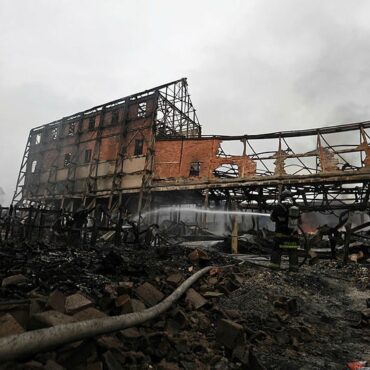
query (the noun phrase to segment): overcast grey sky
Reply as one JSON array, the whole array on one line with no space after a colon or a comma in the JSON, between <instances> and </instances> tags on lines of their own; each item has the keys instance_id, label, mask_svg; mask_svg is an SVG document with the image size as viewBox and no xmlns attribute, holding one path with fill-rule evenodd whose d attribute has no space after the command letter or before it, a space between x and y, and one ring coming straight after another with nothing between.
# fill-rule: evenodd
<instances>
[{"instance_id":1,"label":"overcast grey sky","mask_svg":"<svg viewBox=\"0 0 370 370\"><path fill-rule=\"evenodd\" d=\"M183 77L188 77L189 88L205 134L228 134L259 133L297 128L305 128L370 119L369 99L370 83L370 1L315 0L199 0L193 1L151 0L0 0L0 167L1 171L0 186L6 191L2 201L9 200L13 192L28 132L31 128L104 102Z\"/></svg>"}]
</instances>

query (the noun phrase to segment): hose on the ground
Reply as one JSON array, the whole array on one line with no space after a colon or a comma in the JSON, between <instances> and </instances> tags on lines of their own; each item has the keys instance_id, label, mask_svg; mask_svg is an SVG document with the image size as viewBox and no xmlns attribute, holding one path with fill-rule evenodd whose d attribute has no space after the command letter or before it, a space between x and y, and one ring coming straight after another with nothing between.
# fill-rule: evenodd
<instances>
[{"instance_id":1,"label":"hose on the ground","mask_svg":"<svg viewBox=\"0 0 370 370\"><path fill-rule=\"evenodd\" d=\"M49 350L61 345L91 337L139 325L162 314L189 289L191 285L213 268L215 266L209 266L200 270L191 276L186 280L171 294L160 303L146 310L139 312L116 316L89 320L73 323L63 324L48 328L25 332L25 333L0 338L0 363L17 359L17 360L36 353Z\"/></svg>"}]
</instances>

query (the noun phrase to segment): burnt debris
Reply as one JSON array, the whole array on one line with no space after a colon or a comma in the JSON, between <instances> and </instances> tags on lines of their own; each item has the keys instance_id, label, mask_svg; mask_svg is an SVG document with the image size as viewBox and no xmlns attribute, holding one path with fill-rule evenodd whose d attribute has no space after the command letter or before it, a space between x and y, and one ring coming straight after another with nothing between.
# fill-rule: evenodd
<instances>
[{"instance_id":1,"label":"burnt debris","mask_svg":"<svg viewBox=\"0 0 370 370\"><path fill-rule=\"evenodd\" d=\"M370 170L369 122L258 135L228 136L203 136L185 78L101 105L32 129L27 141L12 205L0 208L0 357L5 359L0 369L162 369L341 369L370 361L369 265L370 223L368 215ZM20 338L56 333L66 326L77 332L75 324L103 327L102 323L119 317L124 320L141 319L132 324L62 340L54 345L21 352L21 356L5 356ZM273 228L270 213L280 202L283 192L290 194L296 213L294 224L280 212L273 220L289 225L279 231L284 234L294 229L294 268L289 271L285 253L280 253L276 271L271 268L270 255L282 246L293 247L291 241ZM232 154L225 149L239 147L239 152ZM345 132L346 144L336 142ZM157 313L148 320L146 314Z\"/></svg>"}]
</instances>

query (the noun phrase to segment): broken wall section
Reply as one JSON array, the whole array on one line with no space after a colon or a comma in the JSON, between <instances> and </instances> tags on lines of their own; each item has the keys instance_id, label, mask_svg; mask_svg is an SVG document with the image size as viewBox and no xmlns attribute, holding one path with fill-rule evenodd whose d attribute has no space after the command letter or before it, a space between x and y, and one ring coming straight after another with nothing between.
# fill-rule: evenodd
<instances>
[{"instance_id":1,"label":"broken wall section","mask_svg":"<svg viewBox=\"0 0 370 370\"><path fill-rule=\"evenodd\" d=\"M164 140L156 142L155 153L155 180L163 180L191 178L193 181L199 179L214 179L218 177L222 177L222 174L214 172L216 169L224 165L235 166L237 171L237 177L250 177L256 175L256 164L248 155L234 156L221 155L220 148L222 140L213 138L211 139Z\"/></svg>"},{"instance_id":2,"label":"broken wall section","mask_svg":"<svg viewBox=\"0 0 370 370\"><path fill-rule=\"evenodd\" d=\"M46 125L30 132L30 147L26 170L23 197L30 199L40 197L59 197L67 195L113 190L113 181L117 176L119 181L118 188L140 187L146 154L152 135L153 112L156 106L155 98L153 94L139 100L102 109L98 112L87 113L83 118L77 117Z\"/></svg>"}]
</instances>

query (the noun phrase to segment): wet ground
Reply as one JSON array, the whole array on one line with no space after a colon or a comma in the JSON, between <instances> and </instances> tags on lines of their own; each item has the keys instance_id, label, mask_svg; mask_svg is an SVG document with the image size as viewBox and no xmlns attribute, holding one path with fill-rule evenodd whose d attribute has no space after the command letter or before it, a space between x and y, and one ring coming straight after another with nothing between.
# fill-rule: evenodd
<instances>
[{"instance_id":1,"label":"wet ground","mask_svg":"<svg viewBox=\"0 0 370 370\"><path fill-rule=\"evenodd\" d=\"M250 258L244 262L216 252L206 251L206 255L199 253L191 254L194 249L178 246L165 245L157 249L134 246L115 247L108 243L95 246L69 247L63 244L27 243L7 243L0 246L0 281L15 275L24 276L15 284L4 284L0 289L0 319L14 319L19 323L18 331L34 330L36 320L43 327L53 325L38 318L45 312L59 310L64 319L80 320L90 313L93 306L95 315L115 315L135 311L138 304L147 308L155 303L146 301L139 292L141 284L148 283L167 297L183 280L205 265L230 266L222 269L215 269L193 286L194 291L180 299L167 313L130 331L124 331L62 346L51 351L2 365L3 369L219 369L345 369L349 360L370 360L370 334L369 323L370 313L365 299L370 298L369 265L350 263L342 268L337 262L322 260L312 266L304 265L297 274L291 275L284 271L275 271L253 264L263 262ZM56 290L65 298L77 293L86 297L90 303L88 308L82 306L75 312L66 312L64 307L55 307L49 298Z\"/></svg>"},{"instance_id":2,"label":"wet ground","mask_svg":"<svg viewBox=\"0 0 370 370\"><path fill-rule=\"evenodd\" d=\"M240 310L243 324L255 333L254 348L261 362L269 369L343 369L348 361L354 359L361 360L365 359L370 360L370 337L369 322L365 315L367 315L366 299L370 297L368 267L353 265L338 269L336 263L322 261L313 267L303 266L298 274L290 275L284 272L276 272L264 269L255 270L247 266L243 267L246 278L241 287L226 298L221 298L221 307Z\"/></svg>"}]
</instances>

